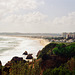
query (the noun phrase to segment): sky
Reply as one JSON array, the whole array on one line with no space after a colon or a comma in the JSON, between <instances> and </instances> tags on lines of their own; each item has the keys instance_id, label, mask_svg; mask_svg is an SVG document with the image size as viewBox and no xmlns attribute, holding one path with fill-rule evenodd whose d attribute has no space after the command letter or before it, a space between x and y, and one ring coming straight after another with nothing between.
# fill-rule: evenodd
<instances>
[{"instance_id":1,"label":"sky","mask_svg":"<svg viewBox=\"0 0 75 75\"><path fill-rule=\"evenodd\" d=\"M75 0L0 0L0 32L14 32L29 33L55 33L70 32L75 32Z\"/></svg>"}]
</instances>

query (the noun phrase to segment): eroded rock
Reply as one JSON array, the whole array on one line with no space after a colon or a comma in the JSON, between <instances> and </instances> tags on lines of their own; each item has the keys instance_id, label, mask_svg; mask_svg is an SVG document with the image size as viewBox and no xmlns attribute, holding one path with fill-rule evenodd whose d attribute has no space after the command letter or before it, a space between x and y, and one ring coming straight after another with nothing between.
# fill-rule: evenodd
<instances>
[{"instance_id":1,"label":"eroded rock","mask_svg":"<svg viewBox=\"0 0 75 75\"><path fill-rule=\"evenodd\" d=\"M33 58L32 54L28 54L26 58L27 59L33 59Z\"/></svg>"},{"instance_id":2,"label":"eroded rock","mask_svg":"<svg viewBox=\"0 0 75 75\"><path fill-rule=\"evenodd\" d=\"M28 52L26 51L22 54L24 55L28 55Z\"/></svg>"}]
</instances>

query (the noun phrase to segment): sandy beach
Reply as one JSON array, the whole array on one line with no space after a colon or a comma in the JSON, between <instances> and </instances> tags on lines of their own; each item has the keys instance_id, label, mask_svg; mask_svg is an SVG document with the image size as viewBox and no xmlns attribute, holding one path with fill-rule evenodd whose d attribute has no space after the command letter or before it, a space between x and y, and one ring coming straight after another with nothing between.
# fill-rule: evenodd
<instances>
[{"instance_id":1,"label":"sandy beach","mask_svg":"<svg viewBox=\"0 0 75 75\"><path fill-rule=\"evenodd\" d=\"M39 43L43 46L45 46L50 43L48 40L42 39L37 39L39 38L35 39L35 40L39 40Z\"/></svg>"},{"instance_id":2,"label":"sandy beach","mask_svg":"<svg viewBox=\"0 0 75 75\"><path fill-rule=\"evenodd\" d=\"M29 38L33 40L38 40L40 44L40 45L45 46L50 43L47 39L39 38Z\"/></svg>"}]
</instances>

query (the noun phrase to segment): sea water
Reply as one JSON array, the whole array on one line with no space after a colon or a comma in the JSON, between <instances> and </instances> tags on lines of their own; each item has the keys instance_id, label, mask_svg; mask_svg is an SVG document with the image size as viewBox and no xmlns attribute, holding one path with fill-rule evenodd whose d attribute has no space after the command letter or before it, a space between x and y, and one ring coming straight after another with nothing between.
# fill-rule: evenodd
<instances>
[{"instance_id":1,"label":"sea water","mask_svg":"<svg viewBox=\"0 0 75 75\"><path fill-rule=\"evenodd\" d=\"M26 59L26 56L22 54L26 51L31 54L33 54L33 57L36 58L37 52L43 48L44 47L40 44L39 40L34 40L29 38L21 37L12 37L4 36L0 36L0 60L2 63L2 65L4 65L14 57L14 56L23 57L23 59Z\"/></svg>"}]
</instances>

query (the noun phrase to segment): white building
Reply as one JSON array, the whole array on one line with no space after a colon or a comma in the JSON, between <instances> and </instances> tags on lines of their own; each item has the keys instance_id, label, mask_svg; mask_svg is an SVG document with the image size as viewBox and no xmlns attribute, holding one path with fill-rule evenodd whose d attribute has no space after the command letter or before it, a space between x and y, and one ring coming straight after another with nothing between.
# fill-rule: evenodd
<instances>
[{"instance_id":1,"label":"white building","mask_svg":"<svg viewBox=\"0 0 75 75\"><path fill-rule=\"evenodd\" d=\"M67 38L71 38L75 39L75 32L73 33L62 33L62 37Z\"/></svg>"}]
</instances>

